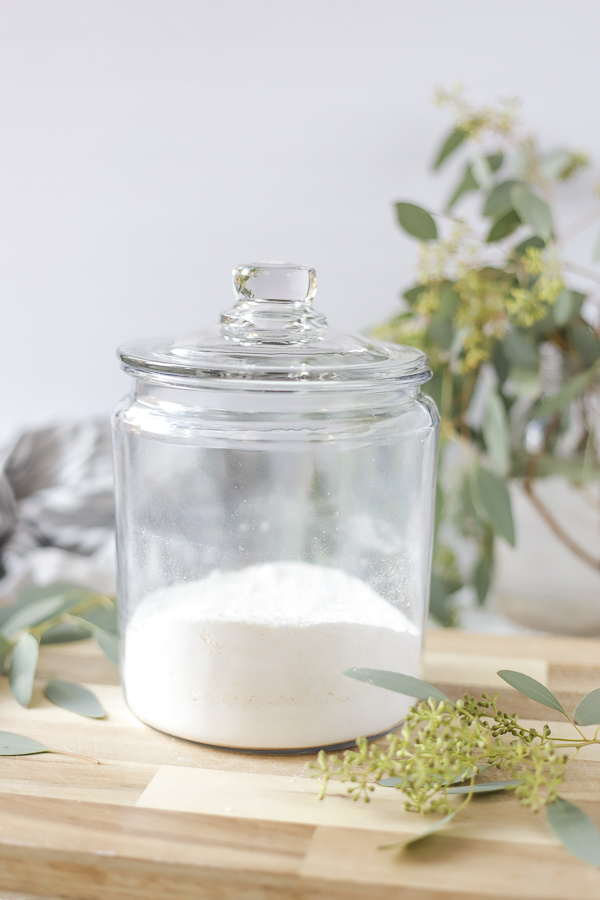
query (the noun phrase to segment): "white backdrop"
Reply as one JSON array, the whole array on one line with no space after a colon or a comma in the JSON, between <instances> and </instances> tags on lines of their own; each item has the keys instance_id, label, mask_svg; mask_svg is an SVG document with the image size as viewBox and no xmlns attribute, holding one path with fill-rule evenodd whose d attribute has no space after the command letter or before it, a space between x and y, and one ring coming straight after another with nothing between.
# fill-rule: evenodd
<instances>
[{"instance_id":1,"label":"white backdrop","mask_svg":"<svg viewBox=\"0 0 600 900\"><path fill-rule=\"evenodd\" d=\"M230 270L234 264L259 259L288 259L316 266L320 284L318 305L339 326L356 331L394 311L400 289L409 283L416 250L395 227L391 203L401 198L439 204L443 186L427 172L435 143L451 122L430 103L434 86L461 82L476 102L517 94L523 99L522 116L550 147L563 142L586 149L600 161L600 127L598 109L600 5L594 0L368 0L89 0L0 0L0 288L2 304L0 439L9 438L22 427L91 414L106 414L127 387L113 352L125 340L212 325L231 303ZM598 171L581 177L572 206L587 209L585 196Z\"/></svg>"}]
</instances>

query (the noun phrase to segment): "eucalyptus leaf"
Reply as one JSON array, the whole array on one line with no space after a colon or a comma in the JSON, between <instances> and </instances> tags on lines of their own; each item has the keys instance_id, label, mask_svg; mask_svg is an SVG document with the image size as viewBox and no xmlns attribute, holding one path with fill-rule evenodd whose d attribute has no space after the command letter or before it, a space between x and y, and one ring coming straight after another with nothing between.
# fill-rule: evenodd
<instances>
[{"instance_id":1,"label":"eucalyptus leaf","mask_svg":"<svg viewBox=\"0 0 600 900\"><path fill-rule=\"evenodd\" d=\"M486 793L499 791L507 789L512 789L523 782L520 778L515 780L509 780L481 783L472 785L464 784L453 786L447 788L447 793L458 794L481 793Z\"/></svg>"},{"instance_id":2,"label":"eucalyptus leaf","mask_svg":"<svg viewBox=\"0 0 600 900\"><path fill-rule=\"evenodd\" d=\"M460 128L456 128L446 138L440 149L433 165L434 170L438 170L449 156L455 152L463 143L468 136L469 133Z\"/></svg>"},{"instance_id":3,"label":"eucalyptus leaf","mask_svg":"<svg viewBox=\"0 0 600 900\"><path fill-rule=\"evenodd\" d=\"M415 677L384 670L367 668L351 668L343 671L343 674L349 677L412 697L422 700L433 699L437 701L449 700L437 687Z\"/></svg>"},{"instance_id":4,"label":"eucalyptus leaf","mask_svg":"<svg viewBox=\"0 0 600 900\"><path fill-rule=\"evenodd\" d=\"M555 323L560 327L564 325L571 319L575 305L572 298L571 292L564 288L560 292L552 308L552 312Z\"/></svg>"},{"instance_id":5,"label":"eucalyptus leaf","mask_svg":"<svg viewBox=\"0 0 600 900\"><path fill-rule=\"evenodd\" d=\"M117 636L97 626L94 631L94 637L98 645L110 661L117 665L119 664L119 641Z\"/></svg>"},{"instance_id":6,"label":"eucalyptus leaf","mask_svg":"<svg viewBox=\"0 0 600 900\"><path fill-rule=\"evenodd\" d=\"M583 726L600 724L600 688L591 691L579 702L574 711L574 719L577 724Z\"/></svg>"},{"instance_id":7,"label":"eucalyptus leaf","mask_svg":"<svg viewBox=\"0 0 600 900\"><path fill-rule=\"evenodd\" d=\"M457 809L433 824L423 831L415 835L410 836L403 840L386 845L382 845L379 849L392 849L406 847L423 839L428 837L445 828L455 817Z\"/></svg>"},{"instance_id":8,"label":"eucalyptus leaf","mask_svg":"<svg viewBox=\"0 0 600 900\"><path fill-rule=\"evenodd\" d=\"M402 295L404 299L406 299L410 306L413 306L418 300L422 293L423 293L428 289L423 285L418 285L406 290Z\"/></svg>"},{"instance_id":9,"label":"eucalyptus leaf","mask_svg":"<svg viewBox=\"0 0 600 900\"><path fill-rule=\"evenodd\" d=\"M484 467L478 466L475 471L472 481L475 494L473 498L476 509L482 509L488 522L496 533L504 538L511 546L515 546L515 534L510 495L505 481L497 475Z\"/></svg>"},{"instance_id":10,"label":"eucalyptus leaf","mask_svg":"<svg viewBox=\"0 0 600 900\"><path fill-rule=\"evenodd\" d=\"M554 832L565 848L578 859L595 867L600 867L600 832L596 826L584 812L574 804L559 796L555 801L547 806L547 819Z\"/></svg>"},{"instance_id":11,"label":"eucalyptus leaf","mask_svg":"<svg viewBox=\"0 0 600 900\"><path fill-rule=\"evenodd\" d=\"M503 352L511 364L517 368L526 369L537 369L539 364L539 358L536 348L532 342L527 338L523 332L516 330L512 330L507 333L503 342Z\"/></svg>"},{"instance_id":12,"label":"eucalyptus leaf","mask_svg":"<svg viewBox=\"0 0 600 900\"><path fill-rule=\"evenodd\" d=\"M580 321L570 328L570 337L585 366L590 367L594 365L600 358L600 339L595 333L588 323Z\"/></svg>"},{"instance_id":13,"label":"eucalyptus leaf","mask_svg":"<svg viewBox=\"0 0 600 900\"><path fill-rule=\"evenodd\" d=\"M445 787L449 785L454 785L461 784L468 778L470 779L472 770L470 768L465 770L458 776L449 780L444 780L440 782L440 787ZM398 777L381 778L377 783L378 785L388 787L396 787L404 782L405 779ZM408 778L409 781L413 780L410 775ZM482 767L487 769L487 766Z\"/></svg>"},{"instance_id":14,"label":"eucalyptus leaf","mask_svg":"<svg viewBox=\"0 0 600 900\"><path fill-rule=\"evenodd\" d=\"M447 208L450 212L453 208L464 195L474 190L478 190L479 186L473 174L471 164L468 164L465 170L462 178L449 200L447 206Z\"/></svg>"},{"instance_id":15,"label":"eucalyptus leaf","mask_svg":"<svg viewBox=\"0 0 600 900\"><path fill-rule=\"evenodd\" d=\"M13 642L8 639L2 631L0 631L0 676L3 672L6 660L11 651L13 647Z\"/></svg>"},{"instance_id":16,"label":"eucalyptus leaf","mask_svg":"<svg viewBox=\"0 0 600 900\"><path fill-rule=\"evenodd\" d=\"M51 678L48 682L44 691L45 695L50 701L63 708L78 714L92 718L104 718L106 713L95 694L88 689L81 685L62 680Z\"/></svg>"},{"instance_id":17,"label":"eucalyptus leaf","mask_svg":"<svg viewBox=\"0 0 600 900\"><path fill-rule=\"evenodd\" d=\"M9 682L13 695L20 705L26 707L30 705L39 653L39 646L35 637L28 632L24 632L16 643L13 649L8 674Z\"/></svg>"},{"instance_id":18,"label":"eucalyptus leaf","mask_svg":"<svg viewBox=\"0 0 600 900\"><path fill-rule=\"evenodd\" d=\"M511 670L501 670L496 674L518 691L529 698L547 707L555 710L565 715L567 715L562 705L552 692L540 682L528 675Z\"/></svg>"},{"instance_id":19,"label":"eucalyptus leaf","mask_svg":"<svg viewBox=\"0 0 600 900\"><path fill-rule=\"evenodd\" d=\"M515 210L511 210L503 215L493 223L486 237L486 243L492 243L501 240L514 232L518 228L521 223L521 219Z\"/></svg>"},{"instance_id":20,"label":"eucalyptus leaf","mask_svg":"<svg viewBox=\"0 0 600 900\"><path fill-rule=\"evenodd\" d=\"M510 437L508 421L504 404L496 390L491 389L488 393L484 415L483 428L483 437L487 452L496 471L503 475L507 475L510 464Z\"/></svg>"},{"instance_id":21,"label":"eucalyptus leaf","mask_svg":"<svg viewBox=\"0 0 600 900\"><path fill-rule=\"evenodd\" d=\"M581 310L581 308L586 299L586 295L580 292L581 291L570 290L570 293L573 306L573 317L578 316Z\"/></svg>"},{"instance_id":22,"label":"eucalyptus leaf","mask_svg":"<svg viewBox=\"0 0 600 900\"><path fill-rule=\"evenodd\" d=\"M51 752L51 750L33 739L17 734L10 732L0 731L0 756L17 756Z\"/></svg>"},{"instance_id":23,"label":"eucalyptus leaf","mask_svg":"<svg viewBox=\"0 0 600 900\"><path fill-rule=\"evenodd\" d=\"M537 408L536 415L542 416L546 416L558 411L569 405L578 397L579 397L588 386L597 376L600 370L599 366L594 366L585 372L581 373L568 381L566 385L556 394L544 398Z\"/></svg>"},{"instance_id":24,"label":"eucalyptus leaf","mask_svg":"<svg viewBox=\"0 0 600 900\"><path fill-rule=\"evenodd\" d=\"M453 594L464 586L463 582L459 580L452 580L432 573L430 588L430 595L429 610L432 616L441 624L445 626L449 626L453 624L454 618L454 613L449 598Z\"/></svg>"},{"instance_id":25,"label":"eucalyptus leaf","mask_svg":"<svg viewBox=\"0 0 600 900\"><path fill-rule=\"evenodd\" d=\"M540 249L542 249L546 246L546 242L537 236L531 236L521 242L513 248L513 253L520 255L524 255L529 247Z\"/></svg>"},{"instance_id":26,"label":"eucalyptus leaf","mask_svg":"<svg viewBox=\"0 0 600 900\"><path fill-rule=\"evenodd\" d=\"M434 219L427 211L416 205L404 202L398 202L396 206L397 217L400 225L407 233L423 241L433 240L437 239L437 229Z\"/></svg>"},{"instance_id":27,"label":"eucalyptus leaf","mask_svg":"<svg viewBox=\"0 0 600 900\"><path fill-rule=\"evenodd\" d=\"M461 303L460 298L456 291L454 282L447 281L441 286L439 298L439 308L436 316L443 318L452 318L459 308Z\"/></svg>"},{"instance_id":28,"label":"eucalyptus leaf","mask_svg":"<svg viewBox=\"0 0 600 900\"><path fill-rule=\"evenodd\" d=\"M92 625L87 627L70 622L62 622L44 631L40 637L40 645L49 644L71 642L88 638L92 635L94 630Z\"/></svg>"},{"instance_id":29,"label":"eucalyptus leaf","mask_svg":"<svg viewBox=\"0 0 600 900\"><path fill-rule=\"evenodd\" d=\"M471 162L473 176L478 185L482 190L486 191L491 188L493 176L491 169L485 157L478 153L474 153Z\"/></svg>"},{"instance_id":30,"label":"eucalyptus leaf","mask_svg":"<svg viewBox=\"0 0 600 900\"><path fill-rule=\"evenodd\" d=\"M517 185L511 189L510 194L513 206L523 222L529 226L535 234L546 241L552 236L552 215L548 204L536 195L525 185Z\"/></svg>"},{"instance_id":31,"label":"eucalyptus leaf","mask_svg":"<svg viewBox=\"0 0 600 900\"><path fill-rule=\"evenodd\" d=\"M510 179L499 184L494 187L487 197L483 209L483 215L498 220L514 209L513 208L510 192L513 187L521 183L513 179Z\"/></svg>"},{"instance_id":32,"label":"eucalyptus leaf","mask_svg":"<svg viewBox=\"0 0 600 900\"><path fill-rule=\"evenodd\" d=\"M510 367L507 359L502 349L502 345L498 342L495 342L492 353L492 362L499 381L502 386L508 376Z\"/></svg>"},{"instance_id":33,"label":"eucalyptus leaf","mask_svg":"<svg viewBox=\"0 0 600 900\"><path fill-rule=\"evenodd\" d=\"M435 319L434 317L427 330L427 334L429 341L436 345L442 350L448 350L451 346L454 334L452 322L450 318L445 318Z\"/></svg>"},{"instance_id":34,"label":"eucalyptus leaf","mask_svg":"<svg viewBox=\"0 0 600 900\"><path fill-rule=\"evenodd\" d=\"M35 626L56 615L80 600L67 601L64 594L58 594L35 600L23 606L17 607L12 615L5 621L3 630L7 635L11 636L22 629Z\"/></svg>"},{"instance_id":35,"label":"eucalyptus leaf","mask_svg":"<svg viewBox=\"0 0 600 900\"><path fill-rule=\"evenodd\" d=\"M476 592L478 605L483 605L488 595L492 580L494 562L492 553L488 552L481 556L476 565L474 572L474 585Z\"/></svg>"}]
</instances>

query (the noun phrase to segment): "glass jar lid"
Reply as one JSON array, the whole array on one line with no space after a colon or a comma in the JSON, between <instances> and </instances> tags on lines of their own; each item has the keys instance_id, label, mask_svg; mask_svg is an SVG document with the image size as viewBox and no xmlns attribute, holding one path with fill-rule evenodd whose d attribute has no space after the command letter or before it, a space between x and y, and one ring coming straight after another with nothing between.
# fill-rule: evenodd
<instances>
[{"instance_id":1,"label":"glass jar lid","mask_svg":"<svg viewBox=\"0 0 600 900\"><path fill-rule=\"evenodd\" d=\"M220 331L199 332L172 339L151 340L125 345L118 352L124 369L131 374L163 382L199 387L208 382L211 386L259 388L271 390L297 388L304 382L307 388L321 384L373 388L378 385L390 387L393 382L404 384L422 384L431 377L427 356L416 348L374 342L365 337L345 334L329 328L326 317L312 308L318 282L313 268L289 263L269 262L238 266L232 273L237 303L222 315Z\"/></svg>"}]
</instances>

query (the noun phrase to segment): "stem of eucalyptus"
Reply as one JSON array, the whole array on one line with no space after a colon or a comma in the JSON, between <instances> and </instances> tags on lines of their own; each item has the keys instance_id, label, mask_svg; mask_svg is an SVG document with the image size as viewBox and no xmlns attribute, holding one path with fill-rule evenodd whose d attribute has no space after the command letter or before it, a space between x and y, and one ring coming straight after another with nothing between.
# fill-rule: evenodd
<instances>
[{"instance_id":1,"label":"stem of eucalyptus","mask_svg":"<svg viewBox=\"0 0 600 900\"><path fill-rule=\"evenodd\" d=\"M57 625L66 623L77 617L80 613L88 611L96 607L101 606L105 608L111 608L115 605L110 598L104 595L95 595L92 599L83 601L72 608L69 612L56 615L35 626L31 626L27 630L37 638L53 627ZM91 633L93 630L93 624L84 622L86 620L78 619L76 624L84 627L88 625Z\"/></svg>"}]
</instances>

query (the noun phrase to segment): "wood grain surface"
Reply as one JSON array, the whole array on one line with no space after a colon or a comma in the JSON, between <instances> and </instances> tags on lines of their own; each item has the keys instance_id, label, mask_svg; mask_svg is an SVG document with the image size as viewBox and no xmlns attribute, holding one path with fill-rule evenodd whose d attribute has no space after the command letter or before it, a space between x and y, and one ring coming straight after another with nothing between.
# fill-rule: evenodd
<instances>
[{"instance_id":1,"label":"wood grain surface","mask_svg":"<svg viewBox=\"0 0 600 900\"><path fill-rule=\"evenodd\" d=\"M473 803L453 830L398 853L380 850L381 845L422 830L424 819L404 811L399 793L381 787L370 804L352 802L341 785L333 785L323 803L315 799L320 784L310 777L310 756L256 756L209 749L156 732L134 719L123 701L116 670L90 641L42 647L40 672L89 685L109 711L106 720L88 720L49 704L37 684L31 709L23 710L10 695L6 678L0 679L0 729L24 734L55 748L95 757L99 764L57 753L0 759L0 900L205 900L397 900L458 900L464 898L550 900L600 900L600 872L575 860L558 844L544 817L520 808L512 794L481 797ZM424 675L452 696L498 689L503 706L533 724L540 723L541 707L511 689L495 675L499 668L516 668L546 683L569 710L591 688L600 687L600 641L557 637L505 637L441 630L429 633ZM600 825L600 747L586 750L571 764L562 794L574 800ZM545 721L557 720L558 714L544 708ZM552 729L559 735L566 727L558 723Z\"/></svg>"}]
</instances>

